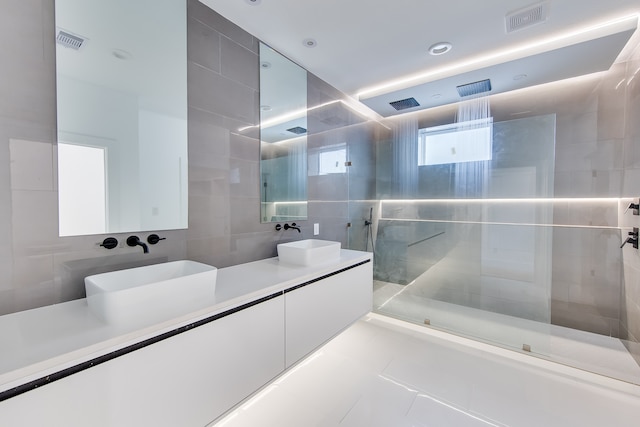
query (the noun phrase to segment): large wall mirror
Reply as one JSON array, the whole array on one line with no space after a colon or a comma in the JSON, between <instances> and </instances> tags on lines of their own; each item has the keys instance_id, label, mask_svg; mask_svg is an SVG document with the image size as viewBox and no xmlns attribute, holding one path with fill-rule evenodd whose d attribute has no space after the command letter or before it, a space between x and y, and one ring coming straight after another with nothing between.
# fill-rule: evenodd
<instances>
[{"instance_id":1,"label":"large wall mirror","mask_svg":"<svg viewBox=\"0 0 640 427\"><path fill-rule=\"evenodd\" d=\"M294 221L307 219L307 71L264 44L260 44L260 118L261 160L260 164L261 178L261 222Z\"/></svg>"},{"instance_id":2,"label":"large wall mirror","mask_svg":"<svg viewBox=\"0 0 640 427\"><path fill-rule=\"evenodd\" d=\"M59 192L59 231L62 236L186 228L188 223L187 208L187 83L186 0L55 0L56 27L57 101Z\"/></svg>"}]
</instances>

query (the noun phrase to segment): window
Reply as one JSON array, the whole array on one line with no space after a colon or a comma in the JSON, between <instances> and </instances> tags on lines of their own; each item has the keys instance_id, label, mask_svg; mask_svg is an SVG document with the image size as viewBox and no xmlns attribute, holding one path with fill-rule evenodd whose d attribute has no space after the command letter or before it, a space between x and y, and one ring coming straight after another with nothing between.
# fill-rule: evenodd
<instances>
[{"instance_id":1,"label":"window","mask_svg":"<svg viewBox=\"0 0 640 427\"><path fill-rule=\"evenodd\" d=\"M345 174L347 171L346 167L347 151L347 144L345 143L338 144L309 150L309 167L308 172L309 176L313 176L335 174Z\"/></svg>"},{"instance_id":2,"label":"window","mask_svg":"<svg viewBox=\"0 0 640 427\"><path fill-rule=\"evenodd\" d=\"M105 148L62 143L58 143L59 201L59 231L61 236L88 234L98 234L106 232L106 191Z\"/></svg>"},{"instance_id":3,"label":"window","mask_svg":"<svg viewBox=\"0 0 640 427\"><path fill-rule=\"evenodd\" d=\"M419 166L433 165L491 160L492 156L493 126L493 118L487 118L468 122L456 123L419 130L418 161Z\"/></svg>"},{"instance_id":4,"label":"window","mask_svg":"<svg viewBox=\"0 0 640 427\"><path fill-rule=\"evenodd\" d=\"M324 151L319 153L319 175L333 174L338 173L346 173L346 168L345 164L346 160L346 148L336 149L338 150Z\"/></svg>"}]
</instances>

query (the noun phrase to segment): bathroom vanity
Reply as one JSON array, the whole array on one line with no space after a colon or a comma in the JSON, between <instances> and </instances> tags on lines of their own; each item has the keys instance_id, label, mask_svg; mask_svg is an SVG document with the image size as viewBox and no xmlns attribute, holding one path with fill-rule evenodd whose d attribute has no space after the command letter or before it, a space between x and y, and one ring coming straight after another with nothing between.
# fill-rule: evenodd
<instances>
[{"instance_id":1,"label":"bathroom vanity","mask_svg":"<svg viewBox=\"0 0 640 427\"><path fill-rule=\"evenodd\" d=\"M159 323L134 325L108 324L90 313L85 299L0 317L0 338L4 344L0 359L0 425L131 426L204 426L218 417L371 310L372 300L372 262L370 253L341 249L338 258L313 266L299 266L282 262L275 258L219 269L214 304Z\"/></svg>"}]
</instances>

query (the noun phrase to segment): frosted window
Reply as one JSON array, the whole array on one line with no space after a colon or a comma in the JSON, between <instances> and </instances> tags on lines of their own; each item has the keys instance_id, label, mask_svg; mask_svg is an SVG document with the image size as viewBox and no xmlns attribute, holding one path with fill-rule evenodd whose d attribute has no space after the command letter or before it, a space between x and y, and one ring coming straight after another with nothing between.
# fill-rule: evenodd
<instances>
[{"instance_id":1,"label":"frosted window","mask_svg":"<svg viewBox=\"0 0 640 427\"><path fill-rule=\"evenodd\" d=\"M328 151L323 151L319 153L319 175L333 174L340 173L346 173L346 168L345 164L346 160L346 147L341 149L334 150Z\"/></svg>"},{"instance_id":2,"label":"frosted window","mask_svg":"<svg viewBox=\"0 0 640 427\"><path fill-rule=\"evenodd\" d=\"M61 236L106 233L106 187L105 164L105 149L101 147L94 147L62 143L58 143L59 193L59 231Z\"/></svg>"},{"instance_id":3,"label":"frosted window","mask_svg":"<svg viewBox=\"0 0 640 427\"><path fill-rule=\"evenodd\" d=\"M492 118L422 129L419 132L419 154L418 165L433 165L491 160L492 156L493 124Z\"/></svg>"}]
</instances>

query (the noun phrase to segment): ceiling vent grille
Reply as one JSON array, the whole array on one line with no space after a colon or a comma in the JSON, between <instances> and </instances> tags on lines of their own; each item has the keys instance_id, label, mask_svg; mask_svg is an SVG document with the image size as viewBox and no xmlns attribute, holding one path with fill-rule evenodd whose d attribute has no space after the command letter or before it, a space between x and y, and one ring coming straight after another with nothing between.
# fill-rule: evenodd
<instances>
[{"instance_id":1,"label":"ceiling vent grille","mask_svg":"<svg viewBox=\"0 0 640 427\"><path fill-rule=\"evenodd\" d=\"M62 30L58 30L56 38L56 42L62 46L76 50L78 50L85 44L86 40L85 38L72 34Z\"/></svg>"},{"instance_id":2,"label":"ceiling vent grille","mask_svg":"<svg viewBox=\"0 0 640 427\"><path fill-rule=\"evenodd\" d=\"M542 2L507 14L505 18L506 28L506 32L509 33L513 32L535 25L545 22L547 20L549 7L548 2Z\"/></svg>"},{"instance_id":3,"label":"ceiling vent grille","mask_svg":"<svg viewBox=\"0 0 640 427\"><path fill-rule=\"evenodd\" d=\"M392 102L389 103L392 107L398 111L415 107L420 105L416 100L415 98L411 97L412 98L407 98L405 99Z\"/></svg>"},{"instance_id":4,"label":"ceiling vent grille","mask_svg":"<svg viewBox=\"0 0 640 427\"><path fill-rule=\"evenodd\" d=\"M299 135L307 133L307 129L304 128L299 126L298 126L287 129L286 130L293 133Z\"/></svg>"}]
</instances>

